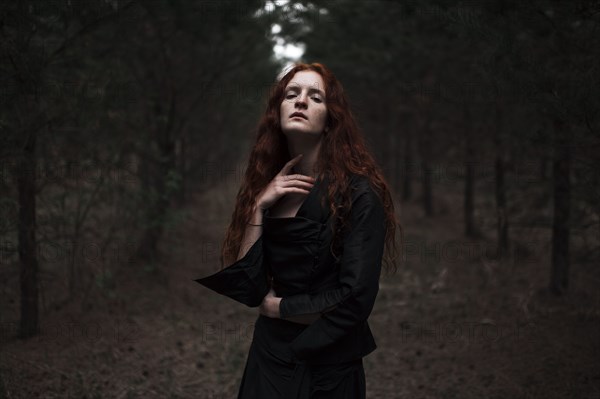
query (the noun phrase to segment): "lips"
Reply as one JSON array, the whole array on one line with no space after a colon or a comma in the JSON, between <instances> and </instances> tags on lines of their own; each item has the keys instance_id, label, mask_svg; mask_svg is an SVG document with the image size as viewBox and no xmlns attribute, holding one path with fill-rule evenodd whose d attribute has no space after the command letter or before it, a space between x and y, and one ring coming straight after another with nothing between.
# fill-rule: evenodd
<instances>
[{"instance_id":1,"label":"lips","mask_svg":"<svg viewBox=\"0 0 600 399\"><path fill-rule=\"evenodd\" d=\"M299 117L304 118L302 119L308 120L307 116L302 113L298 112L296 112L292 114L291 113L290 118Z\"/></svg>"}]
</instances>

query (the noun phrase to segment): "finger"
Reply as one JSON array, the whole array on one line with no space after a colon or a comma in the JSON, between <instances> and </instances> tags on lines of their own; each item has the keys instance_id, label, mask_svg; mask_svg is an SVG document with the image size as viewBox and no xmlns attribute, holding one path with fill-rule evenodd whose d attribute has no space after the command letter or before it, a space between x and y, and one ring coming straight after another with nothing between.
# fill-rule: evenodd
<instances>
[{"instance_id":1,"label":"finger","mask_svg":"<svg viewBox=\"0 0 600 399\"><path fill-rule=\"evenodd\" d=\"M283 189L284 191L284 195L287 194L292 193L305 194L309 194L310 192L310 190L300 188L292 187L288 187Z\"/></svg>"},{"instance_id":2,"label":"finger","mask_svg":"<svg viewBox=\"0 0 600 399\"><path fill-rule=\"evenodd\" d=\"M291 168L299 162L303 155L304 154L300 154L295 157L286 163L279 173L281 175L286 175L290 172Z\"/></svg>"},{"instance_id":3,"label":"finger","mask_svg":"<svg viewBox=\"0 0 600 399\"><path fill-rule=\"evenodd\" d=\"M290 176L299 176L296 178L292 177L288 179L285 175L282 182L279 187L286 188L293 187L300 188L304 188L310 190L315 184L314 180L311 176L297 175L287 175Z\"/></svg>"},{"instance_id":4,"label":"finger","mask_svg":"<svg viewBox=\"0 0 600 399\"><path fill-rule=\"evenodd\" d=\"M311 176L302 175L298 173L294 175L288 175L282 176L282 179L286 187L290 185L290 182L293 186L293 184L297 184L304 185L307 183L311 185L311 186L318 180Z\"/></svg>"}]
</instances>

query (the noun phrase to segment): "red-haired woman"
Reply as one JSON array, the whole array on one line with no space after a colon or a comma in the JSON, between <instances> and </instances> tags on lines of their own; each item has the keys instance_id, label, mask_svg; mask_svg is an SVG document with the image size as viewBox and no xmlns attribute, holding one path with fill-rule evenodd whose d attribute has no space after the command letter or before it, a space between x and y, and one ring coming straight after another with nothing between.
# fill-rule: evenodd
<instances>
[{"instance_id":1,"label":"red-haired woman","mask_svg":"<svg viewBox=\"0 0 600 399\"><path fill-rule=\"evenodd\" d=\"M375 350L376 345L367 320L375 302L382 263L394 266L396 248L395 231L398 225L390 192L380 169L369 152L353 117L341 85L329 69L321 64L295 64L275 85L269 96L266 112L258 126L258 133L222 249L221 263L231 265L210 276L194 280L213 290L259 310L240 388L238 398L272 399L277 398L365 398L366 390L362 358Z\"/></svg>"}]
</instances>

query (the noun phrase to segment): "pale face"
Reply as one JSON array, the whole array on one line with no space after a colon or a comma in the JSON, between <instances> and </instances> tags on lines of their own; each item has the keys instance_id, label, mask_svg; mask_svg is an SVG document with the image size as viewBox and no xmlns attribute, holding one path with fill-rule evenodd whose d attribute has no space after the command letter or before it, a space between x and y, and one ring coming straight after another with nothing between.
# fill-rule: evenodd
<instances>
[{"instance_id":1,"label":"pale face","mask_svg":"<svg viewBox=\"0 0 600 399\"><path fill-rule=\"evenodd\" d=\"M293 134L302 135L320 135L325 128L327 118L327 114L325 86L321 75L313 71L298 71L286 86L284 98L280 107L280 123L283 133L287 135ZM299 113L304 116L295 116L294 113Z\"/></svg>"}]
</instances>

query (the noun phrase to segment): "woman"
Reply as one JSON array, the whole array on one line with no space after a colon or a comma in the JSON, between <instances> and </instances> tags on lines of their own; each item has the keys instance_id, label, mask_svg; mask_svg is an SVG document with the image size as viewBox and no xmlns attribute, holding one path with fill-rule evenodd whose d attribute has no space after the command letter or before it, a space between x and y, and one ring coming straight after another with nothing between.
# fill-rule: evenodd
<instances>
[{"instance_id":1,"label":"woman","mask_svg":"<svg viewBox=\"0 0 600 399\"><path fill-rule=\"evenodd\" d=\"M326 66L314 63L294 65L275 85L269 96L266 112L259 124L257 141L250 155L249 162L221 254L221 264L234 263L211 276L194 280L213 290L252 307L259 307L259 313L239 392L238 398L365 398L366 392L362 358L375 350L376 344L367 321L375 301L385 245L388 250L385 266L394 265L396 219L390 192L379 168L368 151L351 112L341 85Z\"/></svg>"}]
</instances>

